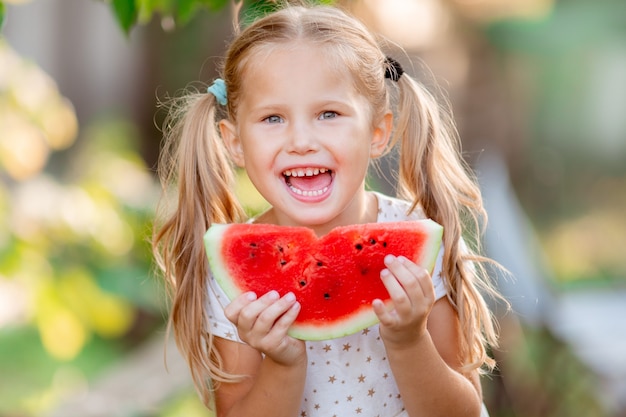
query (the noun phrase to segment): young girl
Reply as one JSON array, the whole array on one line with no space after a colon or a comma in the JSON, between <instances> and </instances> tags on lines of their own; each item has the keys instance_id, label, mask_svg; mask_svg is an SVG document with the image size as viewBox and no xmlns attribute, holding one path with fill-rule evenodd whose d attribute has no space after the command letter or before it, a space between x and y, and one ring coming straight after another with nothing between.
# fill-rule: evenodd
<instances>
[{"instance_id":1,"label":"young girl","mask_svg":"<svg viewBox=\"0 0 626 417\"><path fill-rule=\"evenodd\" d=\"M179 348L188 361L195 384L207 406L214 406L218 416L459 416L481 416L482 403L479 370L492 364L485 347L496 342L490 314L481 295L480 264L470 262L483 260L462 242L462 234L477 242L478 224L484 215L480 193L459 156L457 139L451 120L428 92L393 60L385 57L375 38L357 21L335 8L288 6L253 23L234 40L224 62L223 79L216 80L207 93L194 93L185 98L168 120L162 170L164 187L176 187L177 205L162 216L154 237L155 254L172 289L171 321ZM388 311L378 299L371 304L381 323L352 336L320 342L306 342L289 337L286 332L301 308L293 293L244 294L230 303L210 276L203 246L203 234L212 223L245 222L308 226L321 236L334 227L351 223L409 220L429 217L445 227L442 249L433 277L410 261L389 253L380 276L391 296L394 308ZM401 199L365 190L365 178L370 161L388 152L397 142L400 147L398 188ZM244 168L257 189L271 206L255 219L247 219L233 192L233 164Z\"/></svg>"}]
</instances>

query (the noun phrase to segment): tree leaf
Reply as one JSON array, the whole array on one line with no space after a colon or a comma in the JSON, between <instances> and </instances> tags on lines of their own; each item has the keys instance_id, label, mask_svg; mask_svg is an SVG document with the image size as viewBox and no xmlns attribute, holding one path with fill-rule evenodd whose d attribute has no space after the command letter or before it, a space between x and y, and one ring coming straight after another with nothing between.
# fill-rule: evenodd
<instances>
[{"instance_id":1,"label":"tree leaf","mask_svg":"<svg viewBox=\"0 0 626 417\"><path fill-rule=\"evenodd\" d=\"M162 1L156 0L136 0L136 4L138 8L137 14L138 12L137 22L140 24L146 24L151 21L152 17L155 12L159 7Z\"/></svg>"},{"instance_id":2,"label":"tree leaf","mask_svg":"<svg viewBox=\"0 0 626 417\"><path fill-rule=\"evenodd\" d=\"M183 25L189 22L200 8L205 8L212 12L218 12L230 3L231 0L177 0L177 22Z\"/></svg>"},{"instance_id":3,"label":"tree leaf","mask_svg":"<svg viewBox=\"0 0 626 417\"><path fill-rule=\"evenodd\" d=\"M200 3L207 7L210 11L215 11L213 12L219 11L229 4L231 0L199 0L199 4Z\"/></svg>"},{"instance_id":4,"label":"tree leaf","mask_svg":"<svg viewBox=\"0 0 626 417\"><path fill-rule=\"evenodd\" d=\"M177 0L177 22L182 25L183 25L189 22L197 10L197 7L200 2L196 0Z\"/></svg>"},{"instance_id":5,"label":"tree leaf","mask_svg":"<svg viewBox=\"0 0 626 417\"><path fill-rule=\"evenodd\" d=\"M2 30L5 19L5 7L4 2L0 1L0 30Z\"/></svg>"},{"instance_id":6,"label":"tree leaf","mask_svg":"<svg viewBox=\"0 0 626 417\"><path fill-rule=\"evenodd\" d=\"M137 4L136 6L135 0L113 0L112 5L115 16L123 31L128 35L131 29L136 22L138 14Z\"/></svg>"},{"instance_id":7,"label":"tree leaf","mask_svg":"<svg viewBox=\"0 0 626 417\"><path fill-rule=\"evenodd\" d=\"M281 8L280 2L269 0L243 0L243 4L240 11L239 20L241 27L247 27L256 20Z\"/></svg>"},{"instance_id":8,"label":"tree leaf","mask_svg":"<svg viewBox=\"0 0 626 417\"><path fill-rule=\"evenodd\" d=\"M239 0L243 3L239 15L239 19L241 27L245 27L262 17L284 7L284 3L289 3L289 1L271 0ZM305 2L314 5L332 5L336 0L309 0ZM221 0L217 0L218 3Z\"/></svg>"}]
</instances>

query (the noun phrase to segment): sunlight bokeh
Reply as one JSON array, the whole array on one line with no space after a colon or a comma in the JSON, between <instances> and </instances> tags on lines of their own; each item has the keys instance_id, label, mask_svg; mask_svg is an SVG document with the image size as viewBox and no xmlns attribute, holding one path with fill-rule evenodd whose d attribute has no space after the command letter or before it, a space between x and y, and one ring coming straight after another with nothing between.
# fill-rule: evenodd
<instances>
[{"instance_id":1,"label":"sunlight bokeh","mask_svg":"<svg viewBox=\"0 0 626 417\"><path fill-rule=\"evenodd\" d=\"M196 417L210 415L195 394L174 344L168 345L168 370L164 367L163 336L167 315L166 297L150 253L152 216L161 191L155 176L162 135L156 102L193 82L214 80L225 43L232 31L232 10L187 9L189 21L153 14L159 7L214 3L209 1L167 2L139 0L139 24L126 33L121 30L112 2L83 0L0 0L7 12L0 42L0 415L27 417L96 417ZM504 185L496 197L485 190L495 208L490 214L507 267L525 266L516 280L498 280L499 286L512 285L511 301L529 304L528 317L514 309L503 317L502 334L507 348L495 353L502 367L485 379L484 390L493 417L570 417L622 417L626 411L626 367L622 356L626 338L621 298L626 294L626 141L626 40L623 23L626 5L622 0L593 1L589 0L337 0L385 38L392 55L426 85L435 80L443 85L441 95L452 103L467 160L486 174L488 157L496 153L503 167L493 179ZM269 207L242 169L237 171L236 194L251 217ZM393 187L392 158L381 162L381 178L371 178L371 188ZM408 48L406 54L395 55L395 44ZM522 291L526 285L537 293Z\"/></svg>"},{"instance_id":2,"label":"sunlight bokeh","mask_svg":"<svg viewBox=\"0 0 626 417\"><path fill-rule=\"evenodd\" d=\"M12 49L4 39L0 38L0 132L0 165L9 175L18 180L26 179L40 172L46 164L50 151L65 149L75 141L78 130L78 123L72 104L65 97L61 96L53 79L33 63L22 58Z\"/></svg>"}]
</instances>

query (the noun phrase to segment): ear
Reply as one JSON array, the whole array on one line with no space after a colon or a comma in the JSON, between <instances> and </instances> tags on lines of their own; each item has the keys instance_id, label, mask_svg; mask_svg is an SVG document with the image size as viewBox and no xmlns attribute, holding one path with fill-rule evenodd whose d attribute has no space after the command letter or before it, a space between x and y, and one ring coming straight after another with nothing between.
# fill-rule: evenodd
<instances>
[{"instance_id":1,"label":"ear","mask_svg":"<svg viewBox=\"0 0 626 417\"><path fill-rule=\"evenodd\" d=\"M226 119L219 120L219 129L225 145L231 158L236 165L243 168L245 165L242 146L236 127L233 123Z\"/></svg>"},{"instance_id":2,"label":"ear","mask_svg":"<svg viewBox=\"0 0 626 417\"><path fill-rule=\"evenodd\" d=\"M375 158L380 157L384 152L390 140L393 127L393 114L390 112L386 112L378 124L374 128L370 151L370 157Z\"/></svg>"}]
</instances>

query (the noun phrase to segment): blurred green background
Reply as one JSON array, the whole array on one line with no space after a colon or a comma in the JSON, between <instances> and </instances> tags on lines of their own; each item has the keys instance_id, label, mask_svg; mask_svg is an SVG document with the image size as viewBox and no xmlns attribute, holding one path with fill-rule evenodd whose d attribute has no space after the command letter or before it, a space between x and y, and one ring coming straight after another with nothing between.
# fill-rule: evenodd
<instances>
[{"instance_id":1,"label":"blurred green background","mask_svg":"<svg viewBox=\"0 0 626 417\"><path fill-rule=\"evenodd\" d=\"M217 74L215 68L233 30L233 3L223 0L156 1L152 0L1 0L0 13L4 22L0 36L0 417L62 416L157 417L212 415L197 400L184 363L165 334L167 307L162 286L152 262L149 245L151 218L161 190L154 177L161 137L158 127L163 117L156 104L198 80L208 84ZM509 268L516 279L496 276L496 283L514 306L510 314L494 306L501 322L503 346L493 353L501 363L498 371L484 378L485 400L492 416L626 416L626 131L626 3L622 0L347 0L335 2L355 12L369 27L390 39L390 54L427 84L440 83L453 106L467 159L477 171L491 218L485 240L488 253ZM265 205L243 174L237 191L252 213ZM392 192L394 186L373 171L370 187ZM267 6L259 2L242 1L244 18ZM391 44L403 45L409 53L401 55ZM383 172L393 164L393 155L382 163Z\"/></svg>"}]
</instances>

